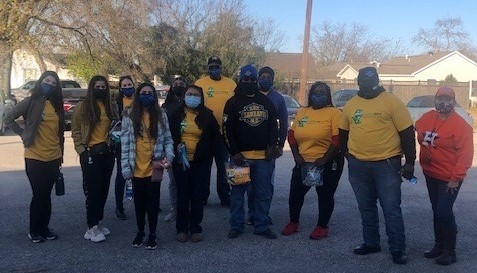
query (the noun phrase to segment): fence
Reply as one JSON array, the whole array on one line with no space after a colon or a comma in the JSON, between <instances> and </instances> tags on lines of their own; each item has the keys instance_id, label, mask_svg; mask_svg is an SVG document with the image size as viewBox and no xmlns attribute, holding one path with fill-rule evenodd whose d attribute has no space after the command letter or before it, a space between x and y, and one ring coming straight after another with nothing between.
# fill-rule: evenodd
<instances>
[{"instance_id":1,"label":"fence","mask_svg":"<svg viewBox=\"0 0 477 273\"><path fill-rule=\"evenodd\" d=\"M386 90L394 94L405 103L409 102L414 97L426 95L434 95L439 87L442 86L439 82L433 81L418 81L414 82L382 81L381 84ZM447 85L453 88L456 94L456 100L458 104L465 108L469 108L471 105L471 101L469 96L470 82L457 82ZM333 92L344 89L359 89L356 80L335 80L320 80L328 84ZM299 80L291 80L293 81L282 82L275 85L276 89L283 93L297 98L299 89ZM472 85L472 95L477 97L477 82L474 81ZM315 81L308 81L307 86L307 92L311 84Z\"/></svg>"}]
</instances>

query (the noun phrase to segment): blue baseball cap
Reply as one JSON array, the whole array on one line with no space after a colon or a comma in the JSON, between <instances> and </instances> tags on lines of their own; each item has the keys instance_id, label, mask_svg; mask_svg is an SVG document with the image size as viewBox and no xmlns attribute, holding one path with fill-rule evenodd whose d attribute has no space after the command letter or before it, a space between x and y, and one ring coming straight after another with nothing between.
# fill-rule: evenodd
<instances>
[{"instance_id":1,"label":"blue baseball cap","mask_svg":"<svg viewBox=\"0 0 477 273\"><path fill-rule=\"evenodd\" d=\"M256 68L250 64L243 66L240 70L239 81L242 81L243 78L248 77L253 78L256 80L258 77L258 72Z\"/></svg>"}]
</instances>

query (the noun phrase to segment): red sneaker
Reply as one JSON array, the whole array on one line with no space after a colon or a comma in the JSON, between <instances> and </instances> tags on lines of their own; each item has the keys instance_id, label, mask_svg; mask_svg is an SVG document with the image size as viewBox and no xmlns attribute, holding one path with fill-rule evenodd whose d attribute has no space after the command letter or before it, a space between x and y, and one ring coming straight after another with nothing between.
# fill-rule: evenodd
<instances>
[{"instance_id":1,"label":"red sneaker","mask_svg":"<svg viewBox=\"0 0 477 273\"><path fill-rule=\"evenodd\" d=\"M299 231L299 223L289 222L282 231L282 235L283 235L287 236L295 233Z\"/></svg>"},{"instance_id":2,"label":"red sneaker","mask_svg":"<svg viewBox=\"0 0 477 273\"><path fill-rule=\"evenodd\" d=\"M320 226L317 226L312 232L309 237L311 238L309 239L317 240L322 239L329 236L329 227L324 228Z\"/></svg>"}]
</instances>

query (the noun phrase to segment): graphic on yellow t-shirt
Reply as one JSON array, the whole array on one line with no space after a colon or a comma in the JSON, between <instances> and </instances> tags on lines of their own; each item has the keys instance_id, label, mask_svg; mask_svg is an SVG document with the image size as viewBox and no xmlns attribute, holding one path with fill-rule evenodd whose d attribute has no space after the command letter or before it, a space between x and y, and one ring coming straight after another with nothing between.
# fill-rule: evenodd
<instances>
[{"instance_id":1,"label":"graphic on yellow t-shirt","mask_svg":"<svg viewBox=\"0 0 477 273\"><path fill-rule=\"evenodd\" d=\"M294 131L294 135L298 145L300 155L303 157L306 162L313 162L317 159L322 157L326 153L332 142L332 136L338 135L338 128L341 115L341 111L339 109L332 107L328 107L314 110L310 106L299 110L291 129Z\"/></svg>"},{"instance_id":2,"label":"graphic on yellow t-shirt","mask_svg":"<svg viewBox=\"0 0 477 273\"><path fill-rule=\"evenodd\" d=\"M134 177L143 178L152 176L153 169L152 166L152 161L154 153L155 141L150 135L149 129L150 125L150 117L148 112L143 112L143 115L141 125L141 136L136 138L136 155L134 173Z\"/></svg>"},{"instance_id":3,"label":"graphic on yellow t-shirt","mask_svg":"<svg viewBox=\"0 0 477 273\"><path fill-rule=\"evenodd\" d=\"M222 127L222 118L225 105L228 99L229 99L234 95L234 91L236 87L236 83L229 78L222 76L221 80L219 81L212 80L208 75L196 81L195 85L196 85L202 88L204 93L204 103L206 107L213 111L214 116L219 124L220 128Z\"/></svg>"},{"instance_id":4,"label":"graphic on yellow t-shirt","mask_svg":"<svg viewBox=\"0 0 477 273\"><path fill-rule=\"evenodd\" d=\"M197 114L186 110L186 115L184 119L181 123L181 141L185 143L187 157L189 161L193 161L196 150L197 143L198 143L202 134L202 130L198 126L195 121Z\"/></svg>"},{"instance_id":5,"label":"graphic on yellow t-shirt","mask_svg":"<svg viewBox=\"0 0 477 273\"><path fill-rule=\"evenodd\" d=\"M59 126L59 118L53 106L48 99L45 103L45 107L43 111L40 123L38 128L38 132L35 138L33 145L25 149L24 156L29 159L33 159L41 161L46 162L58 159L62 156L60 145L60 141L58 136Z\"/></svg>"},{"instance_id":6,"label":"graphic on yellow t-shirt","mask_svg":"<svg viewBox=\"0 0 477 273\"><path fill-rule=\"evenodd\" d=\"M98 102L97 104L99 108L100 112L100 120L98 124L93 128L90 141L88 146L90 147L94 145L102 142L106 142L108 139L108 135L111 124L111 122L106 112L106 110L103 102Z\"/></svg>"},{"instance_id":7,"label":"graphic on yellow t-shirt","mask_svg":"<svg viewBox=\"0 0 477 273\"><path fill-rule=\"evenodd\" d=\"M351 154L360 160L371 161L383 160L395 156L402 154L400 139L398 132L403 131L413 124L412 119L404 103L391 93L383 92L378 97L371 99L365 99L358 96L354 97L345 105L340 123L340 128L349 131L348 149Z\"/></svg>"}]
</instances>

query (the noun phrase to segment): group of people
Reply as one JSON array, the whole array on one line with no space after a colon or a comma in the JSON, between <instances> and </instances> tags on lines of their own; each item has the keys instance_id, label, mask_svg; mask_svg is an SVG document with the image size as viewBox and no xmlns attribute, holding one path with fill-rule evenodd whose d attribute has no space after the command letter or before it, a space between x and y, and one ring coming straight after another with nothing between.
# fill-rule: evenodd
<instances>
[{"instance_id":1,"label":"group of people","mask_svg":"<svg viewBox=\"0 0 477 273\"><path fill-rule=\"evenodd\" d=\"M423 255L445 265L456 262L455 248L457 229L452 208L473 157L473 129L454 111L455 93L450 87L439 87L435 97L436 109L425 114L414 124L404 104L395 96L379 85L379 75L374 67L360 69L358 77L359 93L347 103L342 111L333 106L330 87L325 82L314 82L308 91L308 105L299 110L292 127L288 129L288 116L284 98L273 88L275 72L270 67L256 68L250 64L241 68L237 83L222 75L222 61L215 56L208 59L208 75L191 85L182 76L174 79L164 103L160 108L156 89L149 83L136 84L130 76L120 77L118 97L112 98L107 78L96 76L89 82L87 94L74 110L71 129L76 151L80 157L86 203L87 229L84 238L96 242L104 241L111 231L101 224L115 160L117 167L115 186L117 219L126 219L123 202L125 184L132 183L136 218L138 231L132 244L135 248L146 244L146 249L155 249L161 180L164 171L168 171L170 208L165 221L176 221L176 239L180 242L201 242L204 205L208 203L211 170L214 158L217 168L217 192L222 206L230 208L230 223L229 238L238 238L244 231L246 222L254 226L254 234L271 239L278 238L270 228L272 221L269 213L274 190L275 160L283 154L283 148L287 138L294 158L289 197L289 222L281 232L285 237L298 232L300 227L300 213L306 193L314 186L318 195L318 221L309 238L316 240L330 236L329 222L334 208L334 196L347 158L350 182L356 197L362 221L363 243L354 249L354 254L363 255L381 251L377 199L383 209L390 252L394 263L403 264L407 263L404 224L400 207L402 177L413 180L416 155L415 134L421 147L420 162L425 176L433 212L435 245ZM26 171L33 193L30 210L30 238L34 243L58 238L49 228L51 209L51 192L62 162L64 147L64 116L59 78L55 71L44 72L32 90L31 96L20 102L5 115L5 123L23 139ZM248 167L249 183L227 185L226 168ZM310 173L320 174L318 185L305 183ZM25 122L23 129L14 121L22 114ZM248 219L245 214L245 193L247 193ZM146 215L149 231L147 238L145 233Z\"/></svg>"}]
</instances>

